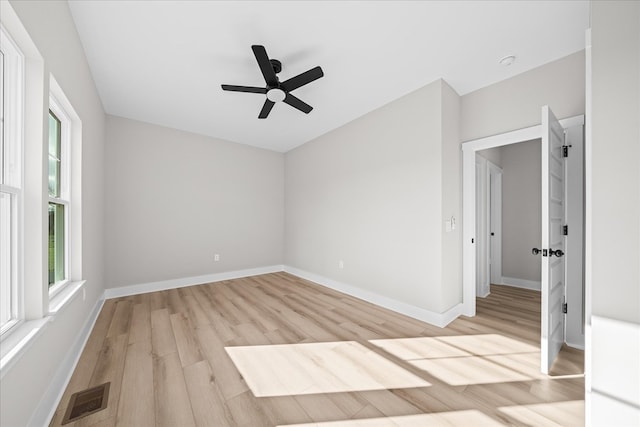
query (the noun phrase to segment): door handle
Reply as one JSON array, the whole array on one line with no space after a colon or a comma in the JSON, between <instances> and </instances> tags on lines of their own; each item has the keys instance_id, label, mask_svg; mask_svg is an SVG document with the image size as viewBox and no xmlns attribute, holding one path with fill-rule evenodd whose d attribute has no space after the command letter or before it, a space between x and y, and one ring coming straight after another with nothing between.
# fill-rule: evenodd
<instances>
[{"instance_id":1,"label":"door handle","mask_svg":"<svg viewBox=\"0 0 640 427\"><path fill-rule=\"evenodd\" d=\"M564 254L564 253L561 249L557 249L554 251L553 249L549 249L549 252L550 256L562 257Z\"/></svg>"},{"instance_id":2,"label":"door handle","mask_svg":"<svg viewBox=\"0 0 640 427\"><path fill-rule=\"evenodd\" d=\"M533 255L537 255L541 253L543 257L547 257L547 249L539 249L534 247L533 249L532 247L532 253Z\"/></svg>"}]
</instances>

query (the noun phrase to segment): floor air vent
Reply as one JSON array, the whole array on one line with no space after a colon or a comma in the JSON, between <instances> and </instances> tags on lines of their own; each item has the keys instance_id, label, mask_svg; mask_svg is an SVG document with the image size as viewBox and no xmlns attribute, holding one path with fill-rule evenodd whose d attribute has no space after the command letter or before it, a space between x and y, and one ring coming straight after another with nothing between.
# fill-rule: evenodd
<instances>
[{"instance_id":1,"label":"floor air vent","mask_svg":"<svg viewBox=\"0 0 640 427\"><path fill-rule=\"evenodd\" d=\"M110 386L110 382L108 382L98 386L78 392L74 393L71 397L69 404L62 422L62 424L66 424L104 409L107 407Z\"/></svg>"}]
</instances>

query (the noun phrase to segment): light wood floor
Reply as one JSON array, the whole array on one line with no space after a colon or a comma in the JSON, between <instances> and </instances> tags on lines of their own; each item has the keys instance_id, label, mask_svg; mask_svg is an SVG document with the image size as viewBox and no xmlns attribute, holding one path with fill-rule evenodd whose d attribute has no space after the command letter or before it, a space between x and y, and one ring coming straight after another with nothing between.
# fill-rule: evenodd
<instances>
[{"instance_id":1,"label":"light wood floor","mask_svg":"<svg viewBox=\"0 0 640 427\"><path fill-rule=\"evenodd\" d=\"M583 425L584 397L583 352L564 347L549 377L539 374L540 299L538 292L493 285L489 297L477 301L477 317L460 317L443 330L283 273L267 275L107 300L50 425L59 426L73 392L111 381L108 408L67 425L84 426L266 426L289 425L347 426L490 425Z\"/></svg>"}]
</instances>

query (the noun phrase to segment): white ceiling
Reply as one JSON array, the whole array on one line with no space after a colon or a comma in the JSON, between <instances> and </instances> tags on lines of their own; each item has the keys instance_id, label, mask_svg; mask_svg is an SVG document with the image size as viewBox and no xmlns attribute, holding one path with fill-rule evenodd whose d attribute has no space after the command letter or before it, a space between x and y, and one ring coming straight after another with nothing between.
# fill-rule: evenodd
<instances>
[{"instance_id":1,"label":"white ceiling","mask_svg":"<svg viewBox=\"0 0 640 427\"><path fill-rule=\"evenodd\" d=\"M585 30L589 25L589 1L213 1L82 1L69 2L106 113L283 152L315 138L439 78L443 79L462 95L580 50L584 47ZM264 45L270 57L282 61L281 82L320 64L324 77L292 92L315 109L307 116L285 104L277 104L266 121L257 119L265 95L221 91L221 83L252 86L266 86L251 50L252 43ZM498 59L511 54L518 56L516 62L508 67L498 65Z\"/></svg>"}]
</instances>

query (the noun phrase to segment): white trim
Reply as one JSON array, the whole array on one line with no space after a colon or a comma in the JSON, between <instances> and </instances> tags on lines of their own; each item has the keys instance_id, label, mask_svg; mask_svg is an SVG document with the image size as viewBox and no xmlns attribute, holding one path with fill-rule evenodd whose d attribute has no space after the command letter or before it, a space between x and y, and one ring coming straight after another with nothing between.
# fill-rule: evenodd
<instances>
[{"instance_id":1,"label":"white trim","mask_svg":"<svg viewBox=\"0 0 640 427\"><path fill-rule=\"evenodd\" d=\"M569 340L565 340L565 343L570 347L580 350L584 351L585 350L585 346L581 343L574 343Z\"/></svg>"},{"instance_id":2,"label":"white trim","mask_svg":"<svg viewBox=\"0 0 640 427\"><path fill-rule=\"evenodd\" d=\"M474 140L468 141L462 143L462 151L477 151L511 144L515 141L522 142L540 138L541 136L541 125L534 126L517 130L497 135L490 136Z\"/></svg>"},{"instance_id":3,"label":"white trim","mask_svg":"<svg viewBox=\"0 0 640 427\"><path fill-rule=\"evenodd\" d=\"M11 332L2 343L0 357L0 377L1 379L29 348L34 343L36 338L45 330L48 323L56 319L55 315L72 301L79 293L86 281L79 282L74 282L69 286L54 299L51 302L48 315L36 320L26 321L22 321L18 324L14 326Z\"/></svg>"},{"instance_id":4,"label":"white trim","mask_svg":"<svg viewBox=\"0 0 640 427\"><path fill-rule=\"evenodd\" d=\"M63 234L64 242L63 248L64 256L64 278L60 281L50 285L47 282L49 299L53 299L61 292L70 285L74 279L80 279L73 276L74 263L82 260L74 260L72 254L76 253L73 248L72 233L71 229L74 224L71 209L74 196L71 191L73 161L71 151L72 127L78 125L79 119L75 111L57 83L54 77L50 75L50 83L49 102L47 118L51 112L60 123L60 143L61 147L60 158L60 172L59 193L58 197L48 194L49 183L47 178L47 191L48 197L47 210L50 203L55 203L64 207L64 230ZM49 159L49 152L47 147L47 159ZM49 129L47 120L47 135ZM80 144L80 140L75 143Z\"/></svg>"},{"instance_id":5,"label":"white trim","mask_svg":"<svg viewBox=\"0 0 640 427\"><path fill-rule=\"evenodd\" d=\"M2 343L2 354L0 360L0 380L30 347L34 343L36 338L45 330L48 323L53 318L49 317L44 317L36 320L24 321L12 328L11 332Z\"/></svg>"},{"instance_id":6,"label":"white trim","mask_svg":"<svg viewBox=\"0 0 640 427\"><path fill-rule=\"evenodd\" d=\"M592 355L592 336L591 332L592 298L592 215L593 211L592 202L593 187L592 172L592 143L593 139L592 126L592 45L591 28L585 30L585 111L586 118L585 129L584 154L585 158L584 169L585 178L584 185L585 220L584 227L585 232L584 239L584 262L585 268L584 275L585 321L585 351L584 358L585 380L585 390L586 394L585 403L585 425L589 427L592 423L591 414L592 410L591 401Z\"/></svg>"},{"instance_id":7,"label":"white trim","mask_svg":"<svg viewBox=\"0 0 640 427\"><path fill-rule=\"evenodd\" d=\"M241 278L264 274L279 272L283 271L283 265L274 265L272 266L260 267L256 268L211 274L184 278L166 280L105 289L105 299L109 299L152 292L191 286L201 284Z\"/></svg>"},{"instance_id":8,"label":"white trim","mask_svg":"<svg viewBox=\"0 0 640 427\"><path fill-rule=\"evenodd\" d=\"M481 298L485 298L489 296L490 294L490 290L487 290L486 293L482 294L477 294L477 297Z\"/></svg>"},{"instance_id":9,"label":"white trim","mask_svg":"<svg viewBox=\"0 0 640 427\"><path fill-rule=\"evenodd\" d=\"M87 280L83 280L75 282L70 282L64 286L64 290L61 290L55 294L57 295L49 300L49 314L51 315L56 313L67 305L80 293L79 290L83 287Z\"/></svg>"},{"instance_id":10,"label":"white trim","mask_svg":"<svg viewBox=\"0 0 640 427\"><path fill-rule=\"evenodd\" d=\"M1 325L0 342L10 335L24 318L24 294L23 265L24 261L23 244L24 219L23 215L24 191L24 144L25 124L24 119L25 97L25 56L21 48L16 42L3 20L0 24L0 49L3 55L2 92L4 103L2 107L3 121L0 148L0 160L3 164L1 169L5 171L5 176L0 176L0 189L11 196L10 202L11 208L10 241L4 243L4 250L9 249L9 289L4 290L2 297L9 300L10 319L5 325ZM5 177L10 179L5 183Z\"/></svg>"},{"instance_id":11,"label":"white trim","mask_svg":"<svg viewBox=\"0 0 640 427\"><path fill-rule=\"evenodd\" d=\"M499 285L510 286L520 288L533 290L537 291L541 291L541 281L535 281L523 279L509 277L503 276L502 283L497 284Z\"/></svg>"},{"instance_id":12,"label":"white trim","mask_svg":"<svg viewBox=\"0 0 640 427\"><path fill-rule=\"evenodd\" d=\"M96 302L88 318L83 327L79 332L77 337L64 359L60 364L58 369L48 387L37 406L28 423L29 426L43 425L48 425L52 419L63 394L66 389L79 360L101 310L105 300L103 295Z\"/></svg>"},{"instance_id":13,"label":"white trim","mask_svg":"<svg viewBox=\"0 0 640 427\"><path fill-rule=\"evenodd\" d=\"M443 313L437 313L424 309L384 296L344 283L312 273L293 267L285 265L284 270L285 272L320 285L346 294L382 307L442 328L446 326L462 314L463 314L463 304L458 304Z\"/></svg>"}]
</instances>

